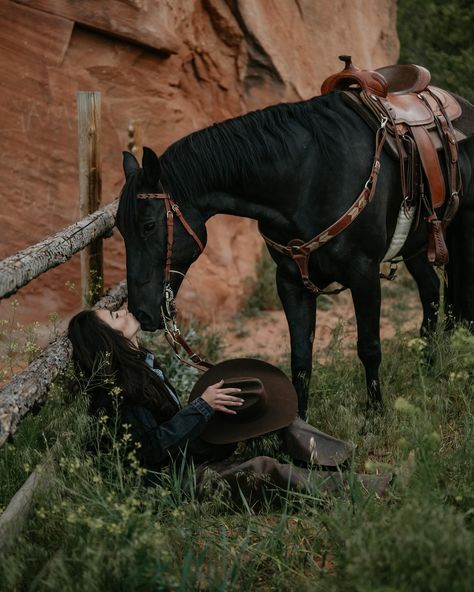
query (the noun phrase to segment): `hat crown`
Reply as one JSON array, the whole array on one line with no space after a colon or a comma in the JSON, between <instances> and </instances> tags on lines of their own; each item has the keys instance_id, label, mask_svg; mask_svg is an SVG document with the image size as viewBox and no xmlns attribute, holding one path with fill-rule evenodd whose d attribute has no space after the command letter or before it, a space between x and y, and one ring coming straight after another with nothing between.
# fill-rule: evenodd
<instances>
[{"instance_id":1,"label":"hat crown","mask_svg":"<svg viewBox=\"0 0 474 592\"><path fill-rule=\"evenodd\" d=\"M223 444L245 440L286 427L294 420L297 412L297 394L289 378L278 368L264 361L250 358L238 358L221 362L213 366L199 378L192 390L189 398L190 402L201 396L208 387L215 385L223 379L225 387L235 387L242 390L236 395L244 400L244 405L232 407L237 413L216 412L209 420L208 424L201 437L204 441L215 444Z\"/></svg>"},{"instance_id":2,"label":"hat crown","mask_svg":"<svg viewBox=\"0 0 474 592\"><path fill-rule=\"evenodd\" d=\"M263 384L260 379L253 377L237 377L225 379L221 388L238 388L242 390L237 394L245 402L239 407L235 407L236 415L232 416L234 421L243 421L252 418L256 418L262 416L266 411L268 403L268 398Z\"/></svg>"}]
</instances>

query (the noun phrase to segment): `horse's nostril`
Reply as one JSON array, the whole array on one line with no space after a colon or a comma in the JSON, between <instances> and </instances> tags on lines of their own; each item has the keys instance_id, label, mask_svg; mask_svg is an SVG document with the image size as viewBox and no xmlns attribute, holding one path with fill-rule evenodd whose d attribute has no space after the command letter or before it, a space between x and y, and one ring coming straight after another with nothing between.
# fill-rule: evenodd
<instances>
[{"instance_id":1,"label":"horse's nostril","mask_svg":"<svg viewBox=\"0 0 474 592\"><path fill-rule=\"evenodd\" d=\"M140 324L141 328L146 331L154 331L159 328L161 328L161 316L157 319L153 318L153 316L142 310L138 310L135 315L136 318Z\"/></svg>"},{"instance_id":2,"label":"horse's nostril","mask_svg":"<svg viewBox=\"0 0 474 592\"><path fill-rule=\"evenodd\" d=\"M146 312L142 310L138 310L134 316L135 316L140 323L141 324L145 324L151 320L149 316Z\"/></svg>"}]
</instances>

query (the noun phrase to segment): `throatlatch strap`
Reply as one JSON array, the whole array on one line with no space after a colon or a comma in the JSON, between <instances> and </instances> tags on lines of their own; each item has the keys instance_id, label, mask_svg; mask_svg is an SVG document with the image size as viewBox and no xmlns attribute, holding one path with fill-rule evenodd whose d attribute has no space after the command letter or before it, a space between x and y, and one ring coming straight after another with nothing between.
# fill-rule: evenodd
<instances>
[{"instance_id":1,"label":"throatlatch strap","mask_svg":"<svg viewBox=\"0 0 474 592\"><path fill-rule=\"evenodd\" d=\"M204 246L199 238L184 218L180 210L178 205L176 203L172 203L172 208L173 212L177 215L181 223L191 237L193 238L200 248L201 252L204 250Z\"/></svg>"}]
</instances>

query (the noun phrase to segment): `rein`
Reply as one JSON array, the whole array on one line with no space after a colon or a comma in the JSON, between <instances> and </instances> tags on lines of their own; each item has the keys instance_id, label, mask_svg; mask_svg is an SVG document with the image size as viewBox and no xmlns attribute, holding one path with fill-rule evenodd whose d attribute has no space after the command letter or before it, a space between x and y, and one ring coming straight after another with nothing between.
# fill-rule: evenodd
<instances>
[{"instance_id":1,"label":"rein","mask_svg":"<svg viewBox=\"0 0 474 592\"><path fill-rule=\"evenodd\" d=\"M278 243L261 234L267 245L279 252L292 258L298 267L301 275L302 282L309 292L317 296L322 294L331 295L337 294L348 288L343 286L333 290L324 290L315 285L309 278L309 258L312 252L320 247L339 234L349 226L372 200L375 192L378 177L380 170L380 158L383 146L387 137L387 130L386 125L388 121L388 117L382 117L379 129L377 131L375 141L375 152L371 171L362 191L348 210L332 225L307 242L300 239L293 239L286 246ZM393 279L392 275L389 279Z\"/></svg>"},{"instance_id":2,"label":"rein","mask_svg":"<svg viewBox=\"0 0 474 592\"><path fill-rule=\"evenodd\" d=\"M176 215L187 232L195 241L202 252L204 249L202 242L185 219L178 206L167 193L141 193L137 194L137 199L160 199L164 201L166 210L167 226L167 250L165 266L165 277L163 297L164 304L161 308L161 314L163 319L165 330L165 337L174 352L176 357L182 362L203 372L206 371L213 366L198 354L194 352L181 334L176 321L177 313L177 309L174 295L171 285L171 263L173 246L174 230L174 216ZM178 350L179 345L183 348L189 357L189 361L179 355Z\"/></svg>"}]
</instances>

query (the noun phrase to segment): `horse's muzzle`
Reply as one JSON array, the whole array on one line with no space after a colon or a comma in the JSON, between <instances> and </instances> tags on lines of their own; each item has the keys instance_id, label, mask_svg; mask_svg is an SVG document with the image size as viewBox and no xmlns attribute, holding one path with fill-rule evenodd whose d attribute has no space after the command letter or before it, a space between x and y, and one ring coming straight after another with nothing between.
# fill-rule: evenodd
<instances>
[{"instance_id":1,"label":"horse's muzzle","mask_svg":"<svg viewBox=\"0 0 474 592\"><path fill-rule=\"evenodd\" d=\"M159 315L155 318L154 318L146 312L142 310L138 310L135 314L136 318L140 324L142 330L151 332L159 329L163 329L164 325L161 315Z\"/></svg>"}]
</instances>

